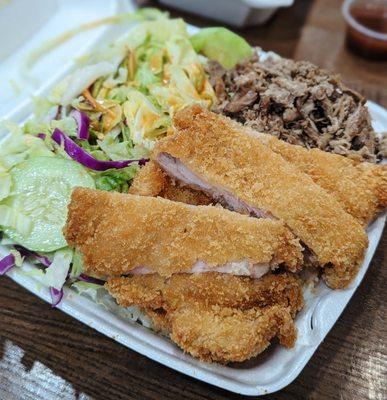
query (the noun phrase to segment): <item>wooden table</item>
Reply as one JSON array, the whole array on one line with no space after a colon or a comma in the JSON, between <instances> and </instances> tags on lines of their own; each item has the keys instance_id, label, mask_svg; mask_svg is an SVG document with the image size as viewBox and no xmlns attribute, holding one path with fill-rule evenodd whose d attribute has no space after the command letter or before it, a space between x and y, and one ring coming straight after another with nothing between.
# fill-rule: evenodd
<instances>
[{"instance_id":1,"label":"wooden table","mask_svg":"<svg viewBox=\"0 0 387 400\"><path fill-rule=\"evenodd\" d=\"M235 395L190 378L158 364L101 335L38 299L4 276L0 281L0 400L113 399L237 399L245 397ZM374 399L381 400L387 398L386 385L386 284L387 279L386 260L387 236L385 232L368 272L360 287L337 323L298 378L290 386L275 394L263 398L269 399ZM312 3L305 0L298 0L291 9L282 10L266 27L247 29L241 33L252 43L278 52L285 56L311 60L323 66L336 69L346 74L346 79L374 100L386 105L386 65L368 62L350 55L343 47L344 27L339 14L340 0L319 0ZM188 17L190 22L203 26L212 24L201 19Z\"/></svg>"}]
</instances>

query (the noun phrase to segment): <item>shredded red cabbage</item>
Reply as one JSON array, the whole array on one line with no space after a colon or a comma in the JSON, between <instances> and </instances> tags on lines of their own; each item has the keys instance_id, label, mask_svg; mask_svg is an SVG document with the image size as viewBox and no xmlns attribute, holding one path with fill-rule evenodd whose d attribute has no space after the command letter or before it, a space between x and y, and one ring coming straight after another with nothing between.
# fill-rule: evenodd
<instances>
[{"instance_id":1,"label":"shredded red cabbage","mask_svg":"<svg viewBox=\"0 0 387 400\"><path fill-rule=\"evenodd\" d=\"M99 285L104 285L105 283L106 282L100 279L88 276L82 273L78 276L78 280L90 283L93 283Z\"/></svg>"},{"instance_id":2,"label":"shredded red cabbage","mask_svg":"<svg viewBox=\"0 0 387 400\"><path fill-rule=\"evenodd\" d=\"M51 287L49 288L52 301L52 307L54 307L58 305L62 299L63 297L63 289L59 290L53 287Z\"/></svg>"},{"instance_id":3,"label":"shredded red cabbage","mask_svg":"<svg viewBox=\"0 0 387 400\"><path fill-rule=\"evenodd\" d=\"M42 133L38 133L36 136L41 139L44 140L46 138L46 134Z\"/></svg>"},{"instance_id":4,"label":"shredded red cabbage","mask_svg":"<svg viewBox=\"0 0 387 400\"><path fill-rule=\"evenodd\" d=\"M24 257L30 257L34 258L40 262L40 263L46 267L48 267L51 265L51 261L48 257L44 256L41 255L33 251L31 251L27 249L20 245L14 245L14 248Z\"/></svg>"},{"instance_id":5,"label":"shredded red cabbage","mask_svg":"<svg viewBox=\"0 0 387 400\"><path fill-rule=\"evenodd\" d=\"M0 260L0 275L3 275L13 267L15 263L15 257L13 254L9 254Z\"/></svg>"},{"instance_id":6,"label":"shredded red cabbage","mask_svg":"<svg viewBox=\"0 0 387 400\"><path fill-rule=\"evenodd\" d=\"M88 168L98 171L103 171L114 168L118 169L126 167L131 164L137 162L141 165L145 165L150 159L127 160L117 161L104 161L98 160L89 154L66 135L63 132L56 128L52 134L52 138L58 145L63 145L66 152L71 158Z\"/></svg>"},{"instance_id":7,"label":"shredded red cabbage","mask_svg":"<svg viewBox=\"0 0 387 400\"><path fill-rule=\"evenodd\" d=\"M32 257L39 261L40 263L46 267L50 266L52 262L48 257L41 255L33 251L27 249L20 245L14 245L14 248L24 257ZM49 288L52 301L52 307L54 307L58 305L62 299L63 297L63 289L59 290L53 287ZM14 257L13 256L12 253L10 256Z\"/></svg>"},{"instance_id":8,"label":"shredded red cabbage","mask_svg":"<svg viewBox=\"0 0 387 400\"><path fill-rule=\"evenodd\" d=\"M77 138L81 140L88 140L89 138L89 118L85 113L80 111L76 109L75 109L70 112L70 116L74 118L77 124Z\"/></svg>"}]
</instances>

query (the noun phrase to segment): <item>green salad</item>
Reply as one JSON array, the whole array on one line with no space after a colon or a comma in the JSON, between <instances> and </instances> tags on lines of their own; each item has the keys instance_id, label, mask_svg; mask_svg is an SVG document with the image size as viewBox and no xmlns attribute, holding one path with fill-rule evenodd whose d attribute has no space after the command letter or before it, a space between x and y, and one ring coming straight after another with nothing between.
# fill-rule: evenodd
<instances>
[{"instance_id":1,"label":"green salad","mask_svg":"<svg viewBox=\"0 0 387 400\"><path fill-rule=\"evenodd\" d=\"M67 207L73 187L79 186L126 192L139 168L146 163L156 142L166 136L173 134L171 119L177 111L195 102L210 109L217 100L205 71L207 58L216 59L225 67L232 67L237 62L251 54L251 48L242 38L223 28L208 28L190 37L183 19L170 19L163 13L153 10L149 13L143 10L136 15L136 25L112 44L99 49L81 59L79 67L54 87L48 97L35 99L35 114L21 126L3 120L0 135L0 227L1 243L9 249L8 255L0 260L0 275L27 258L41 267L32 273L39 274L42 282L49 287L55 306L62 299L64 283L75 283L81 291L104 282L82 274L82 261L79 255L68 247L62 233L67 215Z\"/></svg>"}]
</instances>

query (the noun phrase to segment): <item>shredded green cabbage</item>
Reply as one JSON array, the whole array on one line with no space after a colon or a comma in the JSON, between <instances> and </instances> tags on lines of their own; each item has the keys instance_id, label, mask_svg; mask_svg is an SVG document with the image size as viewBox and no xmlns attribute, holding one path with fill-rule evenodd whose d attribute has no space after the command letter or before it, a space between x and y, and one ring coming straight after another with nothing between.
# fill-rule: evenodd
<instances>
[{"instance_id":1,"label":"shredded green cabbage","mask_svg":"<svg viewBox=\"0 0 387 400\"><path fill-rule=\"evenodd\" d=\"M65 248L56 251L52 262L50 266L46 269L44 275L42 279L42 283L49 287L53 287L58 290L61 290L65 282L70 268L70 264L73 258L73 250L69 248Z\"/></svg>"},{"instance_id":2,"label":"shredded green cabbage","mask_svg":"<svg viewBox=\"0 0 387 400\"><path fill-rule=\"evenodd\" d=\"M76 137L77 131L77 125L73 117L65 117L59 120L52 120L50 124L50 129L53 130L56 128L60 129L61 131L66 132L67 135L71 137Z\"/></svg>"},{"instance_id":3,"label":"shredded green cabbage","mask_svg":"<svg viewBox=\"0 0 387 400\"><path fill-rule=\"evenodd\" d=\"M132 140L134 144L141 145L141 144L147 148L151 149L156 139L165 134L170 124L170 117L166 115L156 106L150 101L150 99L139 91L133 90L128 93L128 100L123 105L123 109L127 125L129 128Z\"/></svg>"},{"instance_id":4,"label":"shredded green cabbage","mask_svg":"<svg viewBox=\"0 0 387 400\"><path fill-rule=\"evenodd\" d=\"M56 86L48 97L48 101L41 102L40 108L48 110L55 106L72 106L87 114L90 119L93 136L100 147L92 150L102 151L110 158L118 154L123 159L131 156L131 148L138 146L149 151L154 147L155 142L166 135L171 125L171 118L177 110L196 102L208 108L215 102L215 95L206 75L201 59L192 47L185 23L180 19L169 19L163 14L153 12L152 16L155 20L141 22L114 43L90 55L84 59L81 66ZM59 125L68 135L75 135L74 123L65 120L46 124L46 130ZM114 131L114 144L110 135ZM40 129L45 132L44 126Z\"/></svg>"},{"instance_id":5,"label":"shredded green cabbage","mask_svg":"<svg viewBox=\"0 0 387 400\"><path fill-rule=\"evenodd\" d=\"M153 328L152 322L139 308L134 306L130 307L122 307L117 304L115 300L108 292L104 287L93 283L79 281L72 284L71 288L75 290L78 294L83 295L91 299L96 303L102 306L107 310L122 318L141 322L142 325L148 328Z\"/></svg>"},{"instance_id":6,"label":"shredded green cabbage","mask_svg":"<svg viewBox=\"0 0 387 400\"><path fill-rule=\"evenodd\" d=\"M24 133L22 128L17 125L7 121L1 123L2 128L8 130L8 132L2 140L0 148L0 166L2 171L7 171L16 165L29 158L43 156L54 156L44 141L37 137Z\"/></svg>"},{"instance_id":7,"label":"shredded green cabbage","mask_svg":"<svg viewBox=\"0 0 387 400\"><path fill-rule=\"evenodd\" d=\"M81 253L80 253L76 250L74 250L73 258L72 261L72 265L70 274L70 278L76 278L82 273L83 269L83 262Z\"/></svg>"},{"instance_id":8,"label":"shredded green cabbage","mask_svg":"<svg viewBox=\"0 0 387 400\"><path fill-rule=\"evenodd\" d=\"M98 173L98 174L95 178L96 188L100 190L110 191L127 192L129 188L131 180L133 179L135 175L138 171L138 167L134 165L122 169L116 170L113 169Z\"/></svg>"}]
</instances>

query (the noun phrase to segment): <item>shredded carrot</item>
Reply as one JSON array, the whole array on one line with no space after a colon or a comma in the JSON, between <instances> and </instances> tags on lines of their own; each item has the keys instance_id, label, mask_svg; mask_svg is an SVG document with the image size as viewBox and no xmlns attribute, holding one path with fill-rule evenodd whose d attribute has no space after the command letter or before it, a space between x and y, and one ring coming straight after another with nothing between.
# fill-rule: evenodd
<instances>
[{"instance_id":1,"label":"shredded carrot","mask_svg":"<svg viewBox=\"0 0 387 400\"><path fill-rule=\"evenodd\" d=\"M132 80L133 80L135 75L136 69L136 58L134 50L132 50L129 52L128 59L128 65L129 79Z\"/></svg>"},{"instance_id":2,"label":"shredded carrot","mask_svg":"<svg viewBox=\"0 0 387 400\"><path fill-rule=\"evenodd\" d=\"M109 109L105 107L101 104L94 98L93 97L88 89L85 89L82 93L82 94L87 100L96 110L100 112L109 114L112 118L113 117L115 116L114 112Z\"/></svg>"}]
</instances>

